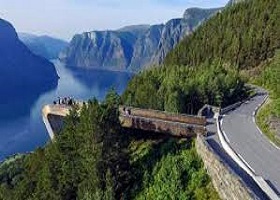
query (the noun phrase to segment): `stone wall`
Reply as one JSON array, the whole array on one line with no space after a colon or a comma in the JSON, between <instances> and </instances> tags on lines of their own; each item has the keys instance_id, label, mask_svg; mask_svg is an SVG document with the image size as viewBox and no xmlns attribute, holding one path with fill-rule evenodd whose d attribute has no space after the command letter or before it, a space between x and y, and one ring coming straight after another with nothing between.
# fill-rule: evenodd
<instances>
[{"instance_id":1,"label":"stone wall","mask_svg":"<svg viewBox=\"0 0 280 200\"><path fill-rule=\"evenodd\" d=\"M217 156L209 145L203 140L202 136L198 135L196 141L196 148L197 152L203 160L205 167L209 175L212 179L212 183L219 194L221 199L232 200L238 200L255 199L254 195L249 191L245 185L238 176L231 171L226 164L224 164L222 160Z\"/></svg>"},{"instance_id":2,"label":"stone wall","mask_svg":"<svg viewBox=\"0 0 280 200\"><path fill-rule=\"evenodd\" d=\"M180 114L170 113L162 111L147 109L142 109L126 107L120 106L119 109L120 114L122 115L126 115L124 108L129 110L131 115L147 118L152 118L166 121L170 121L183 123L197 125L205 126L206 125L206 121L205 117L201 117L197 116Z\"/></svg>"},{"instance_id":3,"label":"stone wall","mask_svg":"<svg viewBox=\"0 0 280 200\"><path fill-rule=\"evenodd\" d=\"M119 117L122 127L138 129L146 131L151 131L166 134L172 135L178 137L194 137L198 134L200 134L204 135L206 131L205 127L204 126L192 125L182 123L178 123L170 121L166 121L155 119L146 118L135 116L130 115L124 116L120 115L120 117Z\"/></svg>"}]
</instances>

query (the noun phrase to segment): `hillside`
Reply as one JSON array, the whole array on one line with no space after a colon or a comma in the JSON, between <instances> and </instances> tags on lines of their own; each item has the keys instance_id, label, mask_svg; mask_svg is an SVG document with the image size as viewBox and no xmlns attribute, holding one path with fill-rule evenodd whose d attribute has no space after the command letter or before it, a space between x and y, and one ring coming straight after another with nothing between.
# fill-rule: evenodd
<instances>
[{"instance_id":1,"label":"hillside","mask_svg":"<svg viewBox=\"0 0 280 200\"><path fill-rule=\"evenodd\" d=\"M246 97L248 94L244 85L244 80L235 69L229 69L226 65L216 62L210 65L201 65L194 68L190 66L189 67L172 65L160 67L147 70L135 76L129 84L122 97L125 104L137 107L161 110L178 113L197 114L198 110L206 104L214 105L223 107L229 105Z\"/></svg>"},{"instance_id":2,"label":"hillside","mask_svg":"<svg viewBox=\"0 0 280 200\"><path fill-rule=\"evenodd\" d=\"M1 95L0 102L0 109L1 111L0 118L6 120L12 118L25 116L30 112L30 107L37 99L43 93L53 89L58 85L58 76L54 65L47 60L32 53L18 38L15 28L8 22L0 18L0 72L1 76L0 81L0 91ZM11 110L15 110L17 112L11 112ZM21 99L25 99L22 102Z\"/></svg>"},{"instance_id":3,"label":"hillside","mask_svg":"<svg viewBox=\"0 0 280 200\"><path fill-rule=\"evenodd\" d=\"M252 83L259 85L266 88L269 91L270 95L269 101L265 105L260 111L258 115L257 120L258 124L261 128L266 134L274 143L280 147L280 51L278 50L273 58L266 63L261 69L260 75L251 79Z\"/></svg>"},{"instance_id":4,"label":"hillside","mask_svg":"<svg viewBox=\"0 0 280 200\"><path fill-rule=\"evenodd\" d=\"M90 200L95 199L105 200L124 199L155 199L159 198L195 200L204 199L215 200L219 198L201 161L196 152L192 141L161 136L157 134L122 129L119 122L117 109L120 98L114 93L109 93L104 102L99 102L95 99L89 102L88 106L83 108L79 118L75 110L66 120L66 127L56 138L55 142L49 144L43 149L39 149L25 157L16 159L12 162L0 165L0 199L10 200L19 199L65 200L80 199Z\"/></svg>"},{"instance_id":5,"label":"hillside","mask_svg":"<svg viewBox=\"0 0 280 200\"><path fill-rule=\"evenodd\" d=\"M39 90L46 90L47 88L51 88L57 83L58 77L54 65L45 59L35 55L19 40L16 32L13 26L8 22L4 20L0 19L0 69L1 73L0 86L0 90L2 94L9 94L16 91L17 93L21 93L18 91L25 90L30 91L30 87L36 85L36 88L42 88ZM15 98L19 95L15 94L14 96ZM35 87L33 91L36 91Z\"/></svg>"},{"instance_id":6,"label":"hillside","mask_svg":"<svg viewBox=\"0 0 280 200\"><path fill-rule=\"evenodd\" d=\"M8 22L0 18L0 31L1 29L0 38L0 65L1 77L0 81L1 85L7 84L12 85L19 84L17 85L30 84L38 84L51 83L57 81L58 77L54 65L49 62L45 59L35 55L31 53L29 49L19 40L16 32L13 26Z\"/></svg>"},{"instance_id":7,"label":"hillside","mask_svg":"<svg viewBox=\"0 0 280 200\"><path fill-rule=\"evenodd\" d=\"M171 64L186 65L190 65L194 66L206 62L211 62L216 59L219 59L223 61L239 67L239 69L246 69L255 67L267 59L273 57L275 50L280 47L280 21L278 20L280 16L280 5L278 0L269 0L265 1L257 0L250 0L244 2L238 3L226 9L221 13L215 16L202 26L193 34L189 37L187 37L172 51L168 54L164 63L167 65Z\"/></svg>"},{"instance_id":8,"label":"hillside","mask_svg":"<svg viewBox=\"0 0 280 200\"><path fill-rule=\"evenodd\" d=\"M58 58L60 52L65 49L68 44L68 43L62 40L54 38L47 36L38 36L26 33L19 33L19 39L35 54L45 58L49 60Z\"/></svg>"},{"instance_id":9,"label":"hillside","mask_svg":"<svg viewBox=\"0 0 280 200\"><path fill-rule=\"evenodd\" d=\"M57 138L56 142L49 144L43 149L37 150L22 161L18 160L19 171L12 166L3 166L12 173L5 171L1 177L0 198L13 199L142 199L219 199L203 166L201 161L194 149L192 141L180 140L146 133L122 129L118 120L117 106L121 103L147 108L153 108L175 112L181 112L193 114L205 103L221 106L225 106L246 97L248 93L244 83L251 78L254 82L267 88L271 93L271 103L263 115L265 120L272 116L279 119L279 91L280 69L279 52L279 24L277 20L280 12L279 0L251 0L227 8L202 25L197 31L185 39L168 55L164 66L144 71L135 76L129 84L121 99L115 93L109 93L103 103L93 99L83 109L79 117L75 109L67 119L65 128ZM92 38L97 39L93 35L89 34Z\"/></svg>"},{"instance_id":10,"label":"hillside","mask_svg":"<svg viewBox=\"0 0 280 200\"><path fill-rule=\"evenodd\" d=\"M254 83L264 87L270 91L270 100L261 111L257 120L264 133L266 133L276 144L280 144L279 139L280 135L279 92L278 92L280 76L278 70L280 68L279 55L275 53L280 47L280 21L278 20L280 16L280 2L276 0L247 0L228 7L222 12L217 14L197 29L194 33L187 37L172 51L166 57L163 68L155 69L142 73L134 78L129 84L127 89L123 96L124 100L127 104L180 112L193 113L202 105L206 103L225 106L241 97L246 96L246 92L242 92L245 88L242 89L242 85L236 85L227 83L233 75L219 74L223 71L234 71L244 83L248 80ZM213 73L213 66L218 66L219 70ZM234 96L229 95L232 91L236 92ZM221 90L220 83L226 90ZM154 96L149 94L157 94Z\"/></svg>"},{"instance_id":11,"label":"hillside","mask_svg":"<svg viewBox=\"0 0 280 200\"><path fill-rule=\"evenodd\" d=\"M190 8L185 11L183 18L172 19L165 24L153 25L142 25L130 26L114 31L93 31L75 35L66 50L61 53L60 58L66 65L71 66L89 68L98 68L112 70L140 71L142 69L153 64L157 64L162 62L168 52L172 49L187 35L191 33L200 25L220 9L208 9Z\"/></svg>"}]
</instances>

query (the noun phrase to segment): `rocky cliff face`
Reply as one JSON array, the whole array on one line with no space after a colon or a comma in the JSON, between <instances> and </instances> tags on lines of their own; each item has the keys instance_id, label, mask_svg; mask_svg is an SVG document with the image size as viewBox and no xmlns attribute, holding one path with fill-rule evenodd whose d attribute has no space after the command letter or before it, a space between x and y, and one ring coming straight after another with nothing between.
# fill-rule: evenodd
<instances>
[{"instance_id":1,"label":"rocky cliff face","mask_svg":"<svg viewBox=\"0 0 280 200\"><path fill-rule=\"evenodd\" d=\"M18 89L18 87L22 88L25 86L35 87L40 85L46 88L48 87L48 84L57 84L58 76L55 69L54 65L49 62L45 59L35 55L19 40L16 32L14 28L11 24L4 20L0 19L0 73L1 71L0 85L1 93L6 87L11 86L8 88Z\"/></svg>"},{"instance_id":2,"label":"rocky cliff face","mask_svg":"<svg viewBox=\"0 0 280 200\"><path fill-rule=\"evenodd\" d=\"M164 24L149 26L148 25L132 26L126 27L116 31L96 31L75 35L70 44L65 51L61 53L60 58L63 61L69 66L74 66L90 68L95 68L113 70L117 70L138 71L145 67L155 64L160 64L163 60L168 52L172 49L187 35L191 33L202 23L220 9L206 9L192 8L185 11L183 18L173 19Z\"/></svg>"},{"instance_id":3,"label":"rocky cliff face","mask_svg":"<svg viewBox=\"0 0 280 200\"><path fill-rule=\"evenodd\" d=\"M61 54L60 58L65 61L68 66L74 66L92 68L112 69L119 70L125 70L129 64L131 60L133 52L133 46L136 40L135 36L131 33L127 32L101 31L93 31L95 32L90 32L79 35L75 35L66 51Z\"/></svg>"},{"instance_id":4,"label":"rocky cliff face","mask_svg":"<svg viewBox=\"0 0 280 200\"><path fill-rule=\"evenodd\" d=\"M163 33L164 25L154 25L149 28L145 33L138 38L137 39L133 49L133 56L128 68L129 71L139 71L141 68L151 64L155 52L158 47L162 33Z\"/></svg>"},{"instance_id":5,"label":"rocky cliff face","mask_svg":"<svg viewBox=\"0 0 280 200\"><path fill-rule=\"evenodd\" d=\"M35 54L45 58L49 60L58 58L60 52L64 50L68 45L68 43L62 40L54 38L47 36L38 36L26 33L19 33L18 35L20 40Z\"/></svg>"}]
</instances>

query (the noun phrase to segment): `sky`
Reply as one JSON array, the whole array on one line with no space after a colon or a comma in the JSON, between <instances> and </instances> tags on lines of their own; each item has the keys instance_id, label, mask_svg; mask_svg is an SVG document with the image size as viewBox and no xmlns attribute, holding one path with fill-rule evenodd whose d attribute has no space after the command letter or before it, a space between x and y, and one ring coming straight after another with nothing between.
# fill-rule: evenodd
<instances>
[{"instance_id":1,"label":"sky","mask_svg":"<svg viewBox=\"0 0 280 200\"><path fill-rule=\"evenodd\" d=\"M182 17L185 9L192 7L211 8L224 6L229 0L0 0L0 17L12 23L18 32L32 33L38 35L47 35L70 41L74 34L96 30L114 30L128 25L145 24L157 24L166 23L169 19Z\"/></svg>"}]
</instances>

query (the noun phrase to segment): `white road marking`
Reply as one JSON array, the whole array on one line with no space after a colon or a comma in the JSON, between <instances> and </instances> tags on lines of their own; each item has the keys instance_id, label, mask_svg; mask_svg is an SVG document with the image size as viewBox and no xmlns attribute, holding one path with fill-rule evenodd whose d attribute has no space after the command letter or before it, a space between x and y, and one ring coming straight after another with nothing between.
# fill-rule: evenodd
<instances>
[{"instance_id":1,"label":"white road marking","mask_svg":"<svg viewBox=\"0 0 280 200\"><path fill-rule=\"evenodd\" d=\"M222 131L224 134L225 138L228 143L230 143L230 141L227 135L223 129Z\"/></svg>"},{"instance_id":2,"label":"white road marking","mask_svg":"<svg viewBox=\"0 0 280 200\"><path fill-rule=\"evenodd\" d=\"M249 162L246 162L244 158L239 154L238 153L239 158L245 163L248 168L250 168L253 173L255 173L255 170L247 163Z\"/></svg>"},{"instance_id":3,"label":"white road marking","mask_svg":"<svg viewBox=\"0 0 280 200\"><path fill-rule=\"evenodd\" d=\"M276 149L280 150L280 148L275 144L265 135L263 133L257 125L256 123L256 126L260 134L264 137L265 137L265 139L269 141Z\"/></svg>"}]
</instances>

